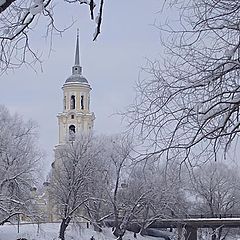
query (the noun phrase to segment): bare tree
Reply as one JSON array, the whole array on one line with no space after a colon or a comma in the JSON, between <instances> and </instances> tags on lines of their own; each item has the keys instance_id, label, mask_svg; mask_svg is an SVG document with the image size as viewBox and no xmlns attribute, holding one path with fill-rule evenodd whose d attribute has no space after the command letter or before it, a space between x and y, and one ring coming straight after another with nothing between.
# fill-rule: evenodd
<instances>
[{"instance_id":1,"label":"bare tree","mask_svg":"<svg viewBox=\"0 0 240 240\"><path fill-rule=\"evenodd\" d=\"M41 19L46 19L46 36L52 36L53 32L62 33L64 29L61 30L56 27L54 16L54 0L4 0L0 2L0 68L1 73L8 69L20 67L24 64L28 64L32 67L35 62L41 63L40 56L32 47L30 43L31 41L31 35L30 33L34 28L36 32L36 26ZM91 19L96 21L96 29L93 38L95 41L101 30L102 17L104 0L97 0L96 2L93 0L65 0L66 3L73 4L88 5Z\"/></svg>"},{"instance_id":2,"label":"bare tree","mask_svg":"<svg viewBox=\"0 0 240 240\"><path fill-rule=\"evenodd\" d=\"M180 211L183 202L183 195L179 186L178 176L176 173L166 177L163 164L161 170L154 161L145 163L141 162L139 163L131 156L134 152L133 142L131 138L119 135L106 138L104 150L103 161L101 164L104 175L104 181L101 181L104 187L101 187L101 198L105 198L105 207L108 209L100 219L104 219L110 216L110 221L113 228L113 234L120 240L122 239L127 229L131 229L137 231L142 230L141 233L144 234L147 227L152 223L157 220L168 216L172 216L173 211L177 215ZM97 213L102 213L99 208ZM101 185L98 180L97 186ZM138 223L140 227L135 227Z\"/></svg>"},{"instance_id":3,"label":"bare tree","mask_svg":"<svg viewBox=\"0 0 240 240\"><path fill-rule=\"evenodd\" d=\"M23 215L31 217L34 217L34 211L33 203L34 203L31 190L37 182L37 173L39 170L39 162L41 159L42 155L37 146L36 139L36 126L32 121L25 122L17 115L10 115L6 107L0 106L0 225L2 225L6 222L13 220L19 215Z\"/></svg>"},{"instance_id":4,"label":"bare tree","mask_svg":"<svg viewBox=\"0 0 240 240\"><path fill-rule=\"evenodd\" d=\"M67 144L58 146L56 150L56 159L52 171L49 191L51 203L55 206L55 210L54 214L57 214L62 220L59 234L59 238L63 240L65 239L65 231L73 217L77 215L81 212L81 208L86 202L96 199L91 196L92 191L89 189L94 181L97 170L95 163L98 159L101 150L94 145L93 135L79 135L74 141Z\"/></svg>"},{"instance_id":5,"label":"bare tree","mask_svg":"<svg viewBox=\"0 0 240 240\"><path fill-rule=\"evenodd\" d=\"M148 145L149 152L160 155L164 153L164 157L171 159L180 158L182 161L195 158L199 159L199 155L204 156L204 161L211 158L217 159L218 152L227 151L231 145L239 136L240 123L239 119L240 91L239 79L240 61L240 31L239 24L240 2L233 0L201 0L191 1L171 1L173 10L179 14L178 21L171 22L171 18L166 24L158 26L161 32L162 42L166 55L159 61L149 61L149 65L145 69L146 78L139 80L137 87L137 93L136 102L128 109L129 127L135 130Z\"/></svg>"},{"instance_id":6,"label":"bare tree","mask_svg":"<svg viewBox=\"0 0 240 240\"><path fill-rule=\"evenodd\" d=\"M207 217L222 217L233 214L234 215L239 207L239 203L240 189L238 186L239 178L237 170L230 167L223 163L211 162L203 166L195 169L191 178L190 191L192 195L191 198L195 197L192 203L194 206L193 210L195 214L200 214ZM225 239L226 235L223 230L223 227L216 228L212 228L212 240L219 239Z\"/></svg>"},{"instance_id":7,"label":"bare tree","mask_svg":"<svg viewBox=\"0 0 240 240\"><path fill-rule=\"evenodd\" d=\"M97 199L102 199L102 201L90 201L85 204L84 205L87 211L88 216L94 225L95 229L99 231L104 220L110 221L113 228L113 233L118 239L122 239L131 221L135 218L137 213L142 210L141 204L144 200L149 192L149 189L145 188L142 184L134 186L133 180L130 185L129 178L131 170L134 166L132 163L131 153L133 149L132 146L132 142L128 137L120 135L115 135L108 137L101 136L102 143L101 144L103 152L96 162L98 171L95 175L95 179L90 188L93 196Z\"/></svg>"},{"instance_id":8,"label":"bare tree","mask_svg":"<svg viewBox=\"0 0 240 240\"><path fill-rule=\"evenodd\" d=\"M135 166L130 175L128 182L128 186L126 190L126 200L136 199L140 196L143 196L138 204L138 211L133 212L133 218L134 222L139 224L141 234L146 234L146 229L153 223L158 220L169 218L179 218L186 214L186 203L184 191L176 169L170 169L166 175L165 168L165 164L158 164L154 161L148 161L146 162L141 162L136 165Z\"/></svg>"},{"instance_id":9,"label":"bare tree","mask_svg":"<svg viewBox=\"0 0 240 240\"><path fill-rule=\"evenodd\" d=\"M129 187L128 182L128 178L132 168L131 161L132 143L129 138L120 135L108 136L101 136L101 155L99 155L94 164L97 169L94 175L94 180L88 183L89 192L91 192L91 196L99 201L88 201L84 203L85 212L83 213L85 218L89 219L93 224L95 230L100 231L102 230L102 224L106 219L113 227L113 233L118 239L122 239L130 222L141 208L139 206L141 202L149 191L148 189L144 193L136 186ZM131 188L134 191L130 191Z\"/></svg>"},{"instance_id":10,"label":"bare tree","mask_svg":"<svg viewBox=\"0 0 240 240\"><path fill-rule=\"evenodd\" d=\"M109 194L110 194L112 190L111 185L112 173L112 169L107 158L106 144L108 144L108 137L102 136L97 138L99 143L101 147L101 153L96 160L94 164L97 170L94 174L94 180L88 184L90 195L94 197L97 201L92 200L84 203L84 217L90 221L93 225L95 231L101 232L104 220L107 219L113 215L113 213L111 210L111 202L109 198Z\"/></svg>"},{"instance_id":11,"label":"bare tree","mask_svg":"<svg viewBox=\"0 0 240 240\"><path fill-rule=\"evenodd\" d=\"M129 173L127 170L129 170L131 162L132 142L128 137L122 136L121 135L117 136L109 137L107 145L106 154L110 168L109 174L111 174L110 183L109 181L110 186L108 194L111 203L110 207L113 214L114 220L114 225L113 234L120 240L121 240L124 235L126 231L127 223L129 222L132 212L136 209L137 203L132 206L128 205L129 209L128 213L121 215L125 209L122 205L121 200L122 188L124 188L124 181Z\"/></svg>"}]
</instances>

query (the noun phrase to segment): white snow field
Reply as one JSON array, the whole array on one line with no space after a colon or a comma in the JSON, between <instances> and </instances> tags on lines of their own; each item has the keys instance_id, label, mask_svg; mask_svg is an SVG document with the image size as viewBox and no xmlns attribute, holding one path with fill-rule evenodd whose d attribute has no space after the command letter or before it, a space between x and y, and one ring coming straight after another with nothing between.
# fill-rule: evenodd
<instances>
[{"instance_id":1,"label":"white snow field","mask_svg":"<svg viewBox=\"0 0 240 240\"><path fill-rule=\"evenodd\" d=\"M13 225L7 224L3 226L0 226L0 240L15 240L19 238L25 238L28 240L58 240L58 234L60 223L43 223L38 226L37 224L26 224L21 224L19 230L19 234L17 225ZM102 233L95 232L92 228L86 228L86 224L78 225L71 224L66 231L66 240L90 240L91 237L94 236L95 240L115 240L110 228L104 228ZM137 240L163 240L162 238L150 237L144 237L138 234L137 235ZM132 232L127 232L123 238L125 240L131 240L135 239Z\"/></svg>"}]
</instances>

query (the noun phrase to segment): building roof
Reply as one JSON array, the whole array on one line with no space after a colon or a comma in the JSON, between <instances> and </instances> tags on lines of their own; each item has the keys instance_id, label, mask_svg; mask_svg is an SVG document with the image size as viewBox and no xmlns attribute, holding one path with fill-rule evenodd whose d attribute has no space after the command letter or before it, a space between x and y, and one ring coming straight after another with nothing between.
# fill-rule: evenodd
<instances>
[{"instance_id":1,"label":"building roof","mask_svg":"<svg viewBox=\"0 0 240 240\"><path fill-rule=\"evenodd\" d=\"M71 76L66 79L65 83L79 83L77 82L82 83L88 83L87 79L83 76L79 74L72 74Z\"/></svg>"}]
</instances>

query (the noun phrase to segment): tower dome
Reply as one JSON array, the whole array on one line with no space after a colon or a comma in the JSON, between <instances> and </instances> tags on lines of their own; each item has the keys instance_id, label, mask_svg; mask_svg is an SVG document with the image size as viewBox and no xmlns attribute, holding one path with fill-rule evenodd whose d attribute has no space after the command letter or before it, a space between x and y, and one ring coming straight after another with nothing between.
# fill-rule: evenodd
<instances>
[{"instance_id":1,"label":"tower dome","mask_svg":"<svg viewBox=\"0 0 240 240\"><path fill-rule=\"evenodd\" d=\"M88 83L87 79L80 74L73 74L64 82L67 83L85 83L89 84Z\"/></svg>"}]
</instances>

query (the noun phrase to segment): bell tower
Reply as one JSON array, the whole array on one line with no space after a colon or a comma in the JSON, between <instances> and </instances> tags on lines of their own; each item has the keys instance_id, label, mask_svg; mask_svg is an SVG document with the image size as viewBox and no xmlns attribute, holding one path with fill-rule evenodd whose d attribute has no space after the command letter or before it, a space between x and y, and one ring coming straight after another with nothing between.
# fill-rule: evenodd
<instances>
[{"instance_id":1,"label":"bell tower","mask_svg":"<svg viewBox=\"0 0 240 240\"><path fill-rule=\"evenodd\" d=\"M95 116L93 112L90 112L90 93L91 89L90 85L87 80L82 74L82 68L80 65L79 37L79 30L77 33L76 47L75 56L75 62L72 68L72 74L65 82L62 87L63 93L63 111L57 115L59 128L59 145L69 142L67 141L74 141L76 134L81 133L87 133L93 129L94 119L95 121Z\"/></svg>"}]
</instances>

